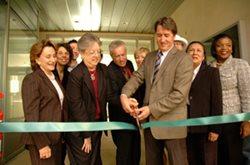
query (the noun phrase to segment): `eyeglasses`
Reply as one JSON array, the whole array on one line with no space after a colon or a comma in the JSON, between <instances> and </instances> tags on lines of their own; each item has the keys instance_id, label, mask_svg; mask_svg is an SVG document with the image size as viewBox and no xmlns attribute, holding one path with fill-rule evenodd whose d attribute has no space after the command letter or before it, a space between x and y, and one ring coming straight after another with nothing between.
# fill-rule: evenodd
<instances>
[{"instance_id":1,"label":"eyeglasses","mask_svg":"<svg viewBox=\"0 0 250 165\"><path fill-rule=\"evenodd\" d=\"M90 50L92 51L87 51L87 52L90 56L97 55L101 55L102 53L102 51L96 51Z\"/></svg>"}]
</instances>

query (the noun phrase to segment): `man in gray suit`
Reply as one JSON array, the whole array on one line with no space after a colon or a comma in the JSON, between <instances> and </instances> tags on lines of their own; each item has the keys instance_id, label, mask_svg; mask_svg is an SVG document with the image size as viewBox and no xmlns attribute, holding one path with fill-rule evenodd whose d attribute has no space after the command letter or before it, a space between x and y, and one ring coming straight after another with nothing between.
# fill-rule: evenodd
<instances>
[{"instance_id":1,"label":"man in gray suit","mask_svg":"<svg viewBox=\"0 0 250 165\"><path fill-rule=\"evenodd\" d=\"M146 56L142 65L133 75L123 88L121 96L120 96L122 105L125 111L130 114L137 117L140 121L144 120L151 121L166 121L186 119L187 115L187 111L186 102L191 83L193 72L192 59L182 51L178 51L174 46L174 39L177 32L176 22L171 17L162 17L155 24L156 39L158 47L158 50L150 53ZM163 165L163 160L164 146L168 152L169 161L171 165L184 165L188 164L187 159L186 146L186 142L185 140L187 133L186 127L153 127L144 131L146 156L146 165ZM138 109L132 108L137 104L130 97L143 82L145 82L146 86L144 101L144 106Z\"/></svg>"}]
</instances>

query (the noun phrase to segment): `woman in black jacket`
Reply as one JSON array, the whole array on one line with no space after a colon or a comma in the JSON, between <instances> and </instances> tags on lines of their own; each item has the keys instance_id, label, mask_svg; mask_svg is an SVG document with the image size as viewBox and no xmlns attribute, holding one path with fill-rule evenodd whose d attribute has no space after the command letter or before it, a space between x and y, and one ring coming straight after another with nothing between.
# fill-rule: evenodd
<instances>
[{"instance_id":1,"label":"woman in black jacket","mask_svg":"<svg viewBox=\"0 0 250 165\"><path fill-rule=\"evenodd\" d=\"M204 116L222 115L222 92L219 73L219 69L208 66L205 61L205 47L202 43L197 41L192 41L188 46L186 52L192 57L193 61L194 73L189 95L188 100L188 117L191 118L206 117ZM210 126L201 126L189 127L188 132L187 143L187 147L189 164L196 165L217 165L217 140L219 136L220 130L219 126L215 125Z\"/></svg>"}]
</instances>

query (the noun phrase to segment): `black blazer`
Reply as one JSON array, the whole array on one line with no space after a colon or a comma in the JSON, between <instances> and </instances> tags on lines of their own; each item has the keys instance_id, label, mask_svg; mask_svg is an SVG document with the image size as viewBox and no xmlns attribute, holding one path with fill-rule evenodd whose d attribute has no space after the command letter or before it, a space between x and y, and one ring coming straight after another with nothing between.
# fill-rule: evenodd
<instances>
[{"instance_id":1,"label":"black blazer","mask_svg":"<svg viewBox=\"0 0 250 165\"><path fill-rule=\"evenodd\" d=\"M22 83L22 93L23 107L25 119L26 122L62 122L63 118L64 111L60 103L59 97L57 92L51 81L49 79L41 69L38 69L30 74L26 75ZM61 138L61 133L24 133L21 138L22 142L29 145L36 145L38 150L48 145L55 144L59 142ZM62 91L64 92L63 88L58 81L59 86L60 86Z\"/></svg>"},{"instance_id":2,"label":"black blazer","mask_svg":"<svg viewBox=\"0 0 250 165\"><path fill-rule=\"evenodd\" d=\"M109 87L109 91L111 91L112 95L109 102L109 116L111 121L119 121L131 123L136 124L136 120L123 110L120 100L120 97L121 91L123 87L127 81L125 77L122 72L121 68L112 61L109 65L108 68L109 81L110 81ZM135 70L134 69L131 61L128 60L126 64L126 66L130 69L131 73Z\"/></svg>"},{"instance_id":3,"label":"black blazer","mask_svg":"<svg viewBox=\"0 0 250 165\"><path fill-rule=\"evenodd\" d=\"M94 89L92 83L89 72L83 61L77 67L72 70L69 75L68 82L66 90L66 98L68 106L68 122L90 122L95 121L96 106ZM101 120L106 120L106 104L108 99L107 84L108 84L107 67L104 65L99 63L96 68L98 77L98 92L99 102L101 113ZM81 136L82 138L86 138L91 136L91 132L74 132L73 135L77 136Z\"/></svg>"},{"instance_id":4,"label":"black blazer","mask_svg":"<svg viewBox=\"0 0 250 165\"><path fill-rule=\"evenodd\" d=\"M69 67L65 66L63 72L63 78L60 82L62 85L64 89L66 89L68 80L69 73L68 68ZM59 74L56 68L55 69L53 72L53 73L58 80L60 80L59 75Z\"/></svg>"},{"instance_id":5,"label":"black blazer","mask_svg":"<svg viewBox=\"0 0 250 165\"><path fill-rule=\"evenodd\" d=\"M208 66L204 61L201 65L200 69L192 83L190 90L189 97L190 107L188 111L188 117L190 118L205 117L207 116L222 115L222 91L219 73L219 70L216 68ZM219 133L221 128L217 125L212 125L210 126L197 126L189 127L189 132L192 133L203 133L214 132Z\"/></svg>"}]
</instances>

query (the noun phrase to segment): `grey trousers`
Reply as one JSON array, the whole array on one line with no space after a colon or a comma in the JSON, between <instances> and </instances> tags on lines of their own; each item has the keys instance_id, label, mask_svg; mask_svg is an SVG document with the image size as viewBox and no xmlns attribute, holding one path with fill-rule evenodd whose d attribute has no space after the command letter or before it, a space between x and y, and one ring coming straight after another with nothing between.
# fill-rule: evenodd
<instances>
[{"instance_id":1,"label":"grey trousers","mask_svg":"<svg viewBox=\"0 0 250 165\"><path fill-rule=\"evenodd\" d=\"M172 165L188 165L187 154L186 143L186 139L172 139L160 140L156 139L153 137L151 132L150 129L145 129L144 132L145 143L146 161L146 165L163 165L163 161L164 147L167 149L168 153L169 164Z\"/></svg>"}]
</instances>

